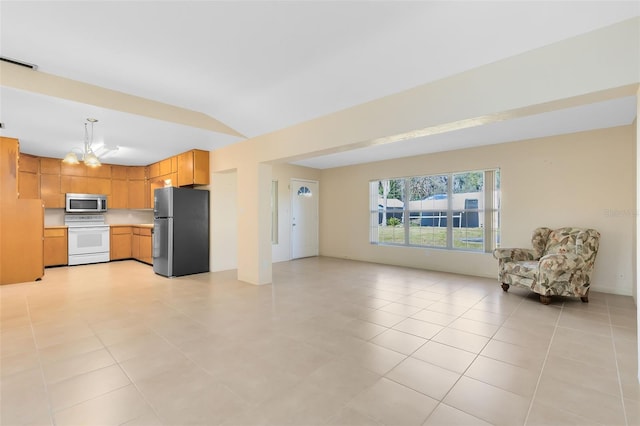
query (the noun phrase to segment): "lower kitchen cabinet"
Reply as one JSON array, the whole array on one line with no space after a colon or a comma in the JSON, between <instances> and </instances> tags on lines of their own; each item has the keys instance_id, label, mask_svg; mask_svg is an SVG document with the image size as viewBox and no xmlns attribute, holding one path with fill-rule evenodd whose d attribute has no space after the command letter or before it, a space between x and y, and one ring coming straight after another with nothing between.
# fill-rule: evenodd
<instances>
[{"instance_id":1,"label":"lower kitchen cabinet","mask_svg":"<svg viewBox=\"0 0 640 426\"><path fill-rule=\"evenodd\" d=\"M44 267L51 266L66 265L68 262L68 255L67 228L44 228Z\"/></svg>"},{"instance_id":2,"label":"lower kitchen cabinet","mask_svg":"<svg viewBox=\"0 0 640 426\"><path fill-rule=\"evenodd\" d=\"M131 248L132 253L131 257L135 259L139 259L140 255L140 240L139 229L138 227L134 227L132 231Z\"/></svg>"},{"instance_id":3,"label":"lower kitchen cabinet","mask_svg":"<svg viewBox=\"0 0 640 426\"><path fill-rule=\"evenodd\" d=\"M111 226L110 245L110 259L115 260L128 259L132 258L132 227L128 226Z\"/></svg>"},{"instance_id":4,"label":"lower kitchen cabinet","mask_svg":"<svg viewBox=\"0 0 640 426\"><path fill-rule=\"evenodd\" d=\"M131 255L130 257L137 260L151 265L153 264L152 251L152 229L147 227L142 227L132 226L131 245Z\"/></svg>"},{"instance_id":5,"label":"lower kitchen cabinet","mask_svg":"<svg viewBox=\"0 0 640 426\"><path fill-rule=\"evenodd\" d=\"M145 263L149 264L153 264L152 253L152 238L151 229L147 228L140 228L139 241L139 256L138 260Z\"/></svg>"},{"instance_id":6,"label":"lower kitchen cabinet","mask_svg":"<svg viewBox=\"0 0 640 426\"><path fill-rule=\"evenodd\" d=\"M134 259L147 264L153 265L152 250L152 229L147 226L123 225L112 225L110 229L110 260ZM44 230L44 266L56 266L68 264L68 233L66 227L46 227Z\"/></svg>"}]
</instances>

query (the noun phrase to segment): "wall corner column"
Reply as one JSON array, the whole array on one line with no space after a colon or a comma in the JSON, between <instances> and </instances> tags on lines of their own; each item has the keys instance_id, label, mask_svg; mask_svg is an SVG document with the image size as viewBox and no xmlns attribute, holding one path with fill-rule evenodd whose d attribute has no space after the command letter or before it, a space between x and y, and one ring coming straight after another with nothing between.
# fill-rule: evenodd
<instances>
[{"instance_id":1,"label":"wall corner column","mask_svg":"<svg viewBox=\"0 0 640 426\"><path fill-rule=\"evenodd\" d=\"M258 285L272 283L272 254L271 231L271 199L272 165L259 163L241 165L237 170L237 194L238 210L237 237L238 250L237 254L238 270L238 280Z\"/></svg>"},{"instance_id":2,"label":"wall corner column","mask_svg":"<svg viewBox=\"0 0 640 426\"><path fill-rule=\"evenodd\" d=\"M636 211L634 223L636 240L634 257L635 261L634 281L635 287L632 291L636 307L637 322L638 352L638 381L640 384L640 307L638 302L640 298L640 225L638 221L640 217L640 120L638 119L640 108L640 86L638 86L636 97L637 106L635 123L636 127L635 156L636 154Z\"/></svg>"}]
</instances>

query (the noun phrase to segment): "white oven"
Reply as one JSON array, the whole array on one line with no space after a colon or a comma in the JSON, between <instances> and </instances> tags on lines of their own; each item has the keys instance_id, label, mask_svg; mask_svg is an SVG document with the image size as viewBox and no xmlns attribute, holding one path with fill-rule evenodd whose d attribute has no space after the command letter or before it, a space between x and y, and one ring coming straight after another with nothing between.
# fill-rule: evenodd
<instances>
[{"instance_id":1,"label":"white oven","mask_svg":"<svg viewBox=\"0 0 640 426\"><path fill-rule=\"evenodd\" d=\"M68 227L68 265L76 265L103 262L108 262L110 259L110 243L109 238L110 230L109 225L104 224L104 215L65 215L65 223Z\"/></svg>"}]
</instances>

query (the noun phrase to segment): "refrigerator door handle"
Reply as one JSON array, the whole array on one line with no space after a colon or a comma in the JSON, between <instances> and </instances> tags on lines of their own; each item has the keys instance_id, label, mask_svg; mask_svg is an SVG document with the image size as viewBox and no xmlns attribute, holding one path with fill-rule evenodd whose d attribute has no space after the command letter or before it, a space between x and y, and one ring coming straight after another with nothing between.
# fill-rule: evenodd
<instances>
[{"instance_id":1,"label":"refrigerator door handle","mask_svg":"<svg viewBox=\"0 0 640 426\"><path fill-rule=\"evenodd\" d=\"M155 232L155 224L154 222L154 227L151 231L152 235L152 246L153 244L152 251L152 259L156 259L160 257L160 250L161 244L160 240L156 236L154 230Z\"/></svg>"},{"instance_id":2,"label":"refrigerator door handle","mask_svg":"<svg viewBox=\"0 0 640 426\"><path fill-rule=\"evenodd\" d=\"M168 276L170 277L174 276L173 267L174 258L173 260L174 242L174 227L173 218L170 218L167 220L168 224L167 246L168 248Z\"/></svg>"}]
</instances>

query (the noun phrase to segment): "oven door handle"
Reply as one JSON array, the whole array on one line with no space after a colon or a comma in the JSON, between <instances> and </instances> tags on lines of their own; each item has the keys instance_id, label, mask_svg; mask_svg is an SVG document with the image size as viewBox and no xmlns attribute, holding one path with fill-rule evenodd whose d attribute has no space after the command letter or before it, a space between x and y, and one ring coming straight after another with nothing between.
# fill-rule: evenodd
<instances>
[{"instance_id":1,"label":"oven door handle","mask_svg":"<svg viewBox=\"0 0 640 426\"><path fill-rule=\"evenodd\" d=\"M68 227L68 232L78 233L91 232L93 233L98 232L108 232L110 228L98 227Z\"/></svg>"}]
</instances>

